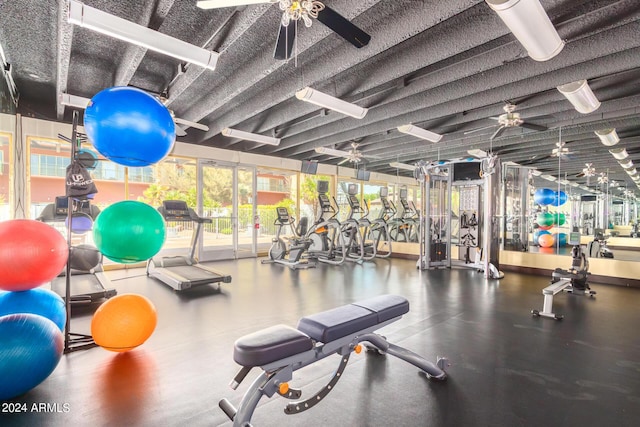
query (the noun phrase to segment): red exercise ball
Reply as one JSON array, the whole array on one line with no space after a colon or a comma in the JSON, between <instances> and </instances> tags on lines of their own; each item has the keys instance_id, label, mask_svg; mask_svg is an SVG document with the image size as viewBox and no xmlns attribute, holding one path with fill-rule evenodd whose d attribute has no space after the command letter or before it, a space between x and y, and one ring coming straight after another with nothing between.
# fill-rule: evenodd
<instances>
[{"instance_id":1,"label":"red exercise ball","mask_svg":"<svg viewBox=\"0 0 640 427\"><path fill-rule=\"evenodd\" d=\"M23 219L0 222L0 289L11 291L25 291L39 286L52 280L61 272L68 259L68 245L62 235L52 227L39 221Z\"/></svg>"},{"instance_id":2,"label":"red exercise ball","mask_svg":"<svg viewBox=\"0 0 640 427\"><path fill-rule=\"evenodd\" d=\"M539 229L544 230L549 230L554 227L553 225L549 225L547 226L539 226Z\"/></svg>"},{"instance_id":3,"label":"red exercise ball","mask_svg":"<svg viewBox=\"0 0 640 427\"><path fill-rule=\"evenodd\" d=\"M91 323L91 333L96 344L108 350L116 352L126 352L144 343L152 335L157 323L157 315L155 307L150 300L143 296L135 294L120 294L106 301L96 310Z\"/></svg>"}]
</instances>

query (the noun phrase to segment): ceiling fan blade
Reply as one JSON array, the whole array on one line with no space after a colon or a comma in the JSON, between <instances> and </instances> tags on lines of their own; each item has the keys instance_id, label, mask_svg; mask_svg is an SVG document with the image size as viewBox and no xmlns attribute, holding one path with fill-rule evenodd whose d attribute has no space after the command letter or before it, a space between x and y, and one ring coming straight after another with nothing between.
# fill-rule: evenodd
<instances>
[{"instance_id":1,"label":"ceiling fan blade","mask_svg":"<svg viewBox=\"0 0 640 427\"><path fill-rule=\"evenodd\" d=\"M545 126L535 124L526 122L523 122L520 126L524 128L525 128L538 131L545 131L549 129Z\"/></svg>"},{"instance_id":2,"label":"ceiling fan blade","mask_svg":"<svg viewBox=\"0 0 640 427\"><path fill-rule=\"evenodd\" d=\"M499 117L488 117L488 119L498 121L499 119Z\"/></svg>"},{"instance_id":3,"label":"ceiling fan blade","mask_svg":"<svg viewBox=\"0 0 640 427\"><path fill-rule=\"evenodd\" d=\"M341 165L351 160L347 158L344 159L338 163L337 164L337 165Z\"/></svg>"},{"instance_id":4,"label":"ceiling fan blade","mask_svg":"<svg viewBox=\"0 0 640 427\"><path fill-rule=\"evenodd\" d=\"M478 132L484 130L488 129L493 128L496 126L494 125L490 125L492 126L488 126L480 128L479 128L464 132L463 134L466 135Z\"/></svg>"},{"instance_id":5,"label":"ceiling fan blade","mask_svg":"<svg viewBox=\"0 0 640 427\"><path fill-rule=\"evenodd\" d=\"M221 5L218 0L201 0L196 3L197 7L201 9L212 9L226 7L234 7L248 5L252 4L269 3L274 3L278 0L238 0L234 2L224 2L227 4Z\"/></svg>"},{"instance_id":6,"label":"ceiling fan blade","mask_svg":"<svg viewBox=\"0 0 640 427\"><path fill-rule=\"evenodd\" d=\"M287 26L279 25L279 31L275 49L274 52L274 58L278 60L288 60L291 56L292 51L295 40L295 21L291 20Z\"/></svg>"},{"instance_id":7,"label":"ceiling fan blade","mask_svg":"<svg viewBox=\"0 0 640 427\"><path fill-rule=\"evenodd\" d=\"M506 129L506 127L504 126L500 126L490 138L492 140L495 138L499 137Z\"/></svg>"},{"instance_id":8,"label":"ceiling fan blade","mask_svg":"<svg viewBox=\"0 0 640 427\"><path fill-rule=\"evenodd\" d=\"M318 13L318 20L357 48L361 48L365 46L369 43L371 36L353 24L334 10L325 5L325 8Z\"/></svg>"},{"instance_id":9,"label":"ceiling fan blade","mask_svg":"<svg viewBox=\"0 0 640 427\"><path fill-rule=\"evenodd\" d=\"M179 137L185 136L187 135L186 131L181 127L177 125L176 124L175 129L176 136L181 136Z\"/></svg>"},{"instance_id":10,"label":"ceiling fan blade","mask_svg":"<svg viewBox=\"0 0 640 427\"><path fill-rule=\"evenodd\" d=\"M209 131L209 127L203 124L186 120L180 118L174 117L174 121L176 124L180 124L188 127L192 127L206 132Z\"/></svg>"}]
</instances>

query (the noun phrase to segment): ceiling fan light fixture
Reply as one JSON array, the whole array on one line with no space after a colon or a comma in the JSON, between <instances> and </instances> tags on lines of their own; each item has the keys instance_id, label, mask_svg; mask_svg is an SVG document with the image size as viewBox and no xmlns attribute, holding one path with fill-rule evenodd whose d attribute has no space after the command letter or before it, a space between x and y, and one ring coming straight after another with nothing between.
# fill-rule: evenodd
<instances>
[{"instance_id":1,"label":"ceiling fan light fixture","mask_svg":"<svg viewBox=\"0 0 640 427\"><path fill-rule=\"evenodd\" d=\"M495 11L500 18L527 51L529 56L536 61L546 61L556 56L563 48L565 43L562 41L544 9L538 0L485 0L491 9Z\"/></svg>"},{"instance_id":2,"label":"ceiling fan light fixture","mask_svg":"<svg viewBox=\"0 0 640 427\"><path fill-rule=\"evenodd\" d=\"M388 164L390 165L388 166L398 169L413 171L416 169L416 166L404 163L398 162L392 162Z\"/></svg>"},{"instance_id":3,"label":"ceiling fan light fixture","mask_svg":"<svg viewBox=\"0 0 640 427\"><path fill-rule=\"evenodd\" d=\"M607 129L599 130L595 131L595 133L601 141L603 145L608 146L613 146L617 144L620 140L615 129L611 128L612 129Z\"/></svg>"},{"instance_id":4,"label":"ceiling fan light fixture","mask_svg":"<svg viewBox=\"0 0 640 427\"><path fill-rule=\"evenodd\" d=\"M367 113L368 109L342 100L309 87L305 87L295 93L296 98L303 101L356 118L357 119L363 119Z\"/></svg>"},{"instance_id":5,"label":"ceiling fan light fixture","mask_svg":"<svg viewBox=\"0 0 640 427\"><path fill-rule=\"evenodd\" d=\"M223 136L245 140L270 145L279 146L281 139L279 138L271 137L259 134L252 133L230 128L224 128L221 132Z\"/></svg>"},{"instance_id":6,"label":"ceiling fan light fixture","mask_svg":"<svg viewBox=\"0 0 640 427\"><path fill-rule=\"evenodd\" d=\"M625 148L618 148L614 149L610 149L609 151L613 156L615 159L619 160L623 160L629 157L627 152Z\"/></svg>"},{"instance_id":7,"label":"ceiling fan light fixture","mask_svg":"<svg viewBox=\"0 0 640 427\"><path fill-rule=\"evenodd\" d=\"M191 44L151 29L83 4L75 0L69 0L68 14L67 18L68 22L143 47L207 69L215 70L219 54Z\"/></svg>"},{"instance_id":8,"label":"ceiling fan light fixture","mask_svg":"<svg viewBox=\"0 0 640 427\"><path fill-rule=\"evenodd\" d=\"M397 130L402 133L408 134L418 138L426 140L432 142L438 142L442 139L443 135L435 133L425 129L409 124L405 125L397 126Z\"/></svg>"},{"instance_id":9,"label":"ceiling fan light fixture","mask_svg":"<svg viewBox=\"0 0 640 427\"><path fill-rule=\"evenodd\" d=\"M596 111L601 105L600 101L598 100L588 84L587 80L580 80L578 81L572 82L558 86L557 90L565 96L569 100L576 110L582 114L587 114Z\"/></svg>"}]
</instances>

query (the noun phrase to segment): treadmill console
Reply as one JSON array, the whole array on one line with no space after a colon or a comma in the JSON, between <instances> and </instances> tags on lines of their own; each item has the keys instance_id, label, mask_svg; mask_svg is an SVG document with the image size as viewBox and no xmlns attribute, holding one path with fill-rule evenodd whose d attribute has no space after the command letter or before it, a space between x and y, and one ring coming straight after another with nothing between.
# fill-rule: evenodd
<instances>
[{"instance_id":1,"label":"treadmill console","mask_svg":"<svg viewBox=\"0 0 640 427\"><path fill-rule=\"evenodd\" d=\"M166 221L191 221L192 219L187 203L185 201L175 200L170 200L166 201L163 201L161 212L164 217Z\"/></svg>"},{"instance_id":2,"label":"treadmill console","mask_svg":"<svg viewBox=\"0 0 640 427\"><path fill-rule=\"evenodd\" d=\"M326 211L327 210L330 208L331 204L331 203L328 196L325 194L319 194L318 198L321 208Z\"/></svg>"},{"instance_id":3,"label":"treadmill console","mask_svg":"<svg viewBox=\"0 0 640 427\"><path fill-rule=\"evenodd\" d=\"M288 224L290 221L290 217L288 211L285 207L278 207L276 208L277 216L277 221L282 224Z\"/></svg>"},{"instance_id":4,"label":"treadmill console","mask_svg":"<svg viewBox=\"0 0 640 427\"><path fill-rule=\"evenodd\" d=\"M68 198L65 196L58 196L55 198L54 211L54 215L58 218L62 217L66 217L68 213ZM93 217L92 214L90 202L88 200L84 201L77 201L77 200L73 202L73 212L81 212Z\"/></svg>"},{"instance_id":5,"label":"treadmill console","mask_svg":"<svg viewBox=\"0 0 640 427\"><path fill-rule=\"evenodd\" d=\"M348 197L348 201L351 207L354 211L356 211L360 209L360 204L356 196L353 195L349 195Z\"/></svg>"}]
</instances>

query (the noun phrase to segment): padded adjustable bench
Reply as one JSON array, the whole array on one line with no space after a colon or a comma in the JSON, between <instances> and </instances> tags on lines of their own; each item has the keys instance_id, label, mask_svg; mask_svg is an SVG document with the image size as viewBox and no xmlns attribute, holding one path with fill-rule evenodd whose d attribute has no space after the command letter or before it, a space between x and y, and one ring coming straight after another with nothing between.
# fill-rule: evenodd
<instances>
[{"instance_id":1,"label":"padded adjustable bench","mask_svg":"<svg viewBox=\"0 0 640 427\"><path fill-rule=\"evenodd\" d=\"M293 372L333 354L342 355L340 365L326 386L307 400L287 403L284 413L295 414L311 408L321 400L332 390L342 374L352 351L361 352L360 342L366 342L365 347L381 354L388 353L416 366L430 378L441 380L446 378L444 368L447 363L446 358L441 358L434 365L417 354L388 342L374 331L399 319L409 311L409 303L405 298L395 295L383 295L305 317L299 320L297 329L284 325L273 326L242 337L236 341L234 348L234 361L243 366L230 385L235 390L253 367L260 367L263 371L246 392L237 411L226 398L219 402L220 407L234 423L234 427L249 425L252 414L262 396L272 397L276 393L290 399L300 399L302 391L290 388L288 383L292 378Z\"/></svg>"}]
</instances>

